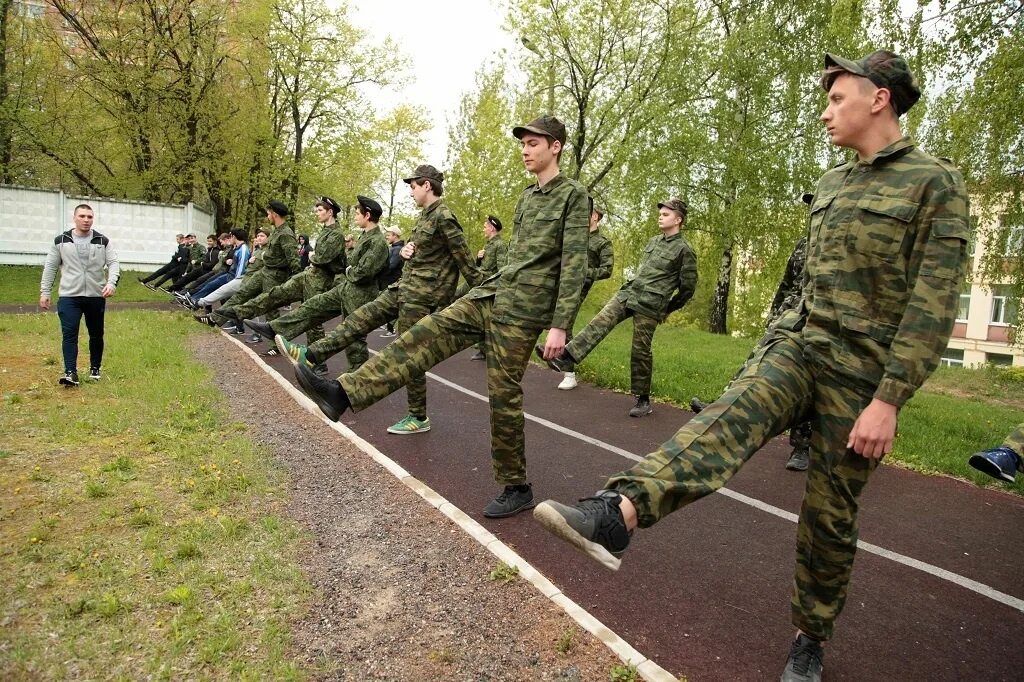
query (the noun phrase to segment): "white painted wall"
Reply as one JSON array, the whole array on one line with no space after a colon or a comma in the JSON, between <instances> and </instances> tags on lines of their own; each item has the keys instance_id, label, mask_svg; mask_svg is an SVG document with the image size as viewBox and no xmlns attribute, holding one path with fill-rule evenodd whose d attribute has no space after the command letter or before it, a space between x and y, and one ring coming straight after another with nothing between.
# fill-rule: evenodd
<instances>
[{"instance_id":1,"label":"white painted wall","mask_svg":"<svg viewBox=\"0 0 1024 682\"><path fill-rule=\"evenodd\" d=\"M122 269L151 271L168 261L176 248L175 234L194 232L205 246L205 236L213 233L214 217L191 204L175 205L73 196L57 191L0 185L0 264L42 264L55 236L73 227L72 210L78 203L88 203L95 211L94 229L110 238L117 251Z\"/></svg>"}]
</instances>

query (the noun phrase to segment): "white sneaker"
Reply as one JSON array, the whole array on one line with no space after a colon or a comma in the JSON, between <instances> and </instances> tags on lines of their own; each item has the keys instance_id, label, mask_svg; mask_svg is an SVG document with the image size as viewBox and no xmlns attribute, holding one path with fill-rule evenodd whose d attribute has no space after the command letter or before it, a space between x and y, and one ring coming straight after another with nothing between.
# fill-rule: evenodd
<instances>
[{"instance_id":1,"label":"white sneaker","mask_svg":"<svg viewBox=\"0 0 1024 682\"><path fill-rule=\"evenodd\" d=\"M557 388L560 390L570 390L577 387L577 382L575 372L565 372L562 380Z\"/></svg>"}]
</instances>

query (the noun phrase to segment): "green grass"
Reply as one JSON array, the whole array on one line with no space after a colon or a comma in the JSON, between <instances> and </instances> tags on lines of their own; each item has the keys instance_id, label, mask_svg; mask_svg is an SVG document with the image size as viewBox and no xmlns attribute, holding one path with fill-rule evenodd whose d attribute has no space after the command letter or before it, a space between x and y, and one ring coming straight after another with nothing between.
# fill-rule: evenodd
<instances>
[{"instance_id":1,"label":"green grass","mask_svg":"<svg viewBox=\"0 0 1024 682\"><path fill-rule=\"evenodd\" d=\"M38 304L40 282L42 274L42 266L22 266L0 265L0 304ZM168 298L167 294L150 290L140 284L136 278L144 274L140 272L122 270L117 290L110 302L166 302ZM59 289L59 273L52 288L52 299L56 300Z\"/></svg>"},{"instance_id":2,"label":"green grass","mask_svg":"<svg viewBox=\"0 0 1024 682\"><path fill-rule=\"evenodd\" d=\"M304 541L297 527L282 515L287 483L270 454L248 437L246 427L228 416L206 370L184 346L190 334L204 332L172 312L122 311L107 318L104 380L69 390L56 385L57 372L50 360L59 353L59 331L52 315L0 315L0 334L5 340L4 390L22 398L0 406L0 433L4 434L0 487L0 570L4 587L0 592L0 668L9 679L295 679L307 676L287 654L291 645L289 625L308 604L311 589L294 560Z\"/></svg>"},{"instance_id":3,"label":"green grass","mask_svg":"<svg viewBox=\"0 0 1024 682\"><path fill-rule=\"evenodd\" d=\"M898 435L891 458L903 465L925 473L941 473L970 480L979 485L1005 489L1024 496L1024 475L1013 484L999 483L969 467L966 461L971 453L997 445L1024 419L1024 371L1020 368L987 367L983 369L939 368L901 412ZM708 401L719 395L746 358L756 340L718 335L664 323L657 330L653 343L654 363L652 394L659 400L687 408L693 395ZM630 389L629 365L632 324L628 321L617 327L577 369L579 377L597 385L628 393ZM579 332L614 292L614 288L602 283L588 296L574 328Z\"/></svg>"}]
</instances>

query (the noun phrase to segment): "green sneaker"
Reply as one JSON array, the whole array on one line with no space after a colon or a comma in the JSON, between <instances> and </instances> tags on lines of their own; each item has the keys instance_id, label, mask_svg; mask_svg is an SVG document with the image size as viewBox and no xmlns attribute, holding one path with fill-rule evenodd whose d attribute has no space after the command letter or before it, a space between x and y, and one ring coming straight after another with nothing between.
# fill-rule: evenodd
<instances>
[{"instance_id":1,"label":"green sneaker","mask_svg":"<svg viewBox=\"0 0 1024 682\"><path fill-rule=\"evenodd\" d=\"M315 365L309 361L307 357L307 347L302 345L293 343L287 340L282 335L278 334L274 336L275 344L279 351L295 366L302 364L312 369Z\"/></svg>"},{"instance_id":2,"label":"green sneaker","mask_svg":"<svg viewBox=\"0 0 1024 682\"><path fill-rule=\"evenodd\" d=\"M407 435L429 431L431 428L429 417L421 420L410 414L392 426L387 428L388 433L403 435Z\"/></svg>"}]
</instances>

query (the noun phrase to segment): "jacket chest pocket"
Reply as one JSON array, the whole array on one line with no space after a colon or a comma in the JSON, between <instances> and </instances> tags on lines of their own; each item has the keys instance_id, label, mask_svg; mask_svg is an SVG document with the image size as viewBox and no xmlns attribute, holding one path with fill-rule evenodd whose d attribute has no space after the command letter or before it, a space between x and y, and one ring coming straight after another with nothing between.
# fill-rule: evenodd
<instances>
[{"instance_id":1,"label":"jacket chest pocket","mask_svg":"<svg viewBox=\"0 0 1024 682\"><path fill-rule=\"evenodd\" d=\"M855 222L851 227L849 235L850 246L859 253L885 260L895 260L903 251L906 238L920 207L919 202L903 198L874 195L865 195L857 203L858 209Z\"/></svg>"}]
</instances>

